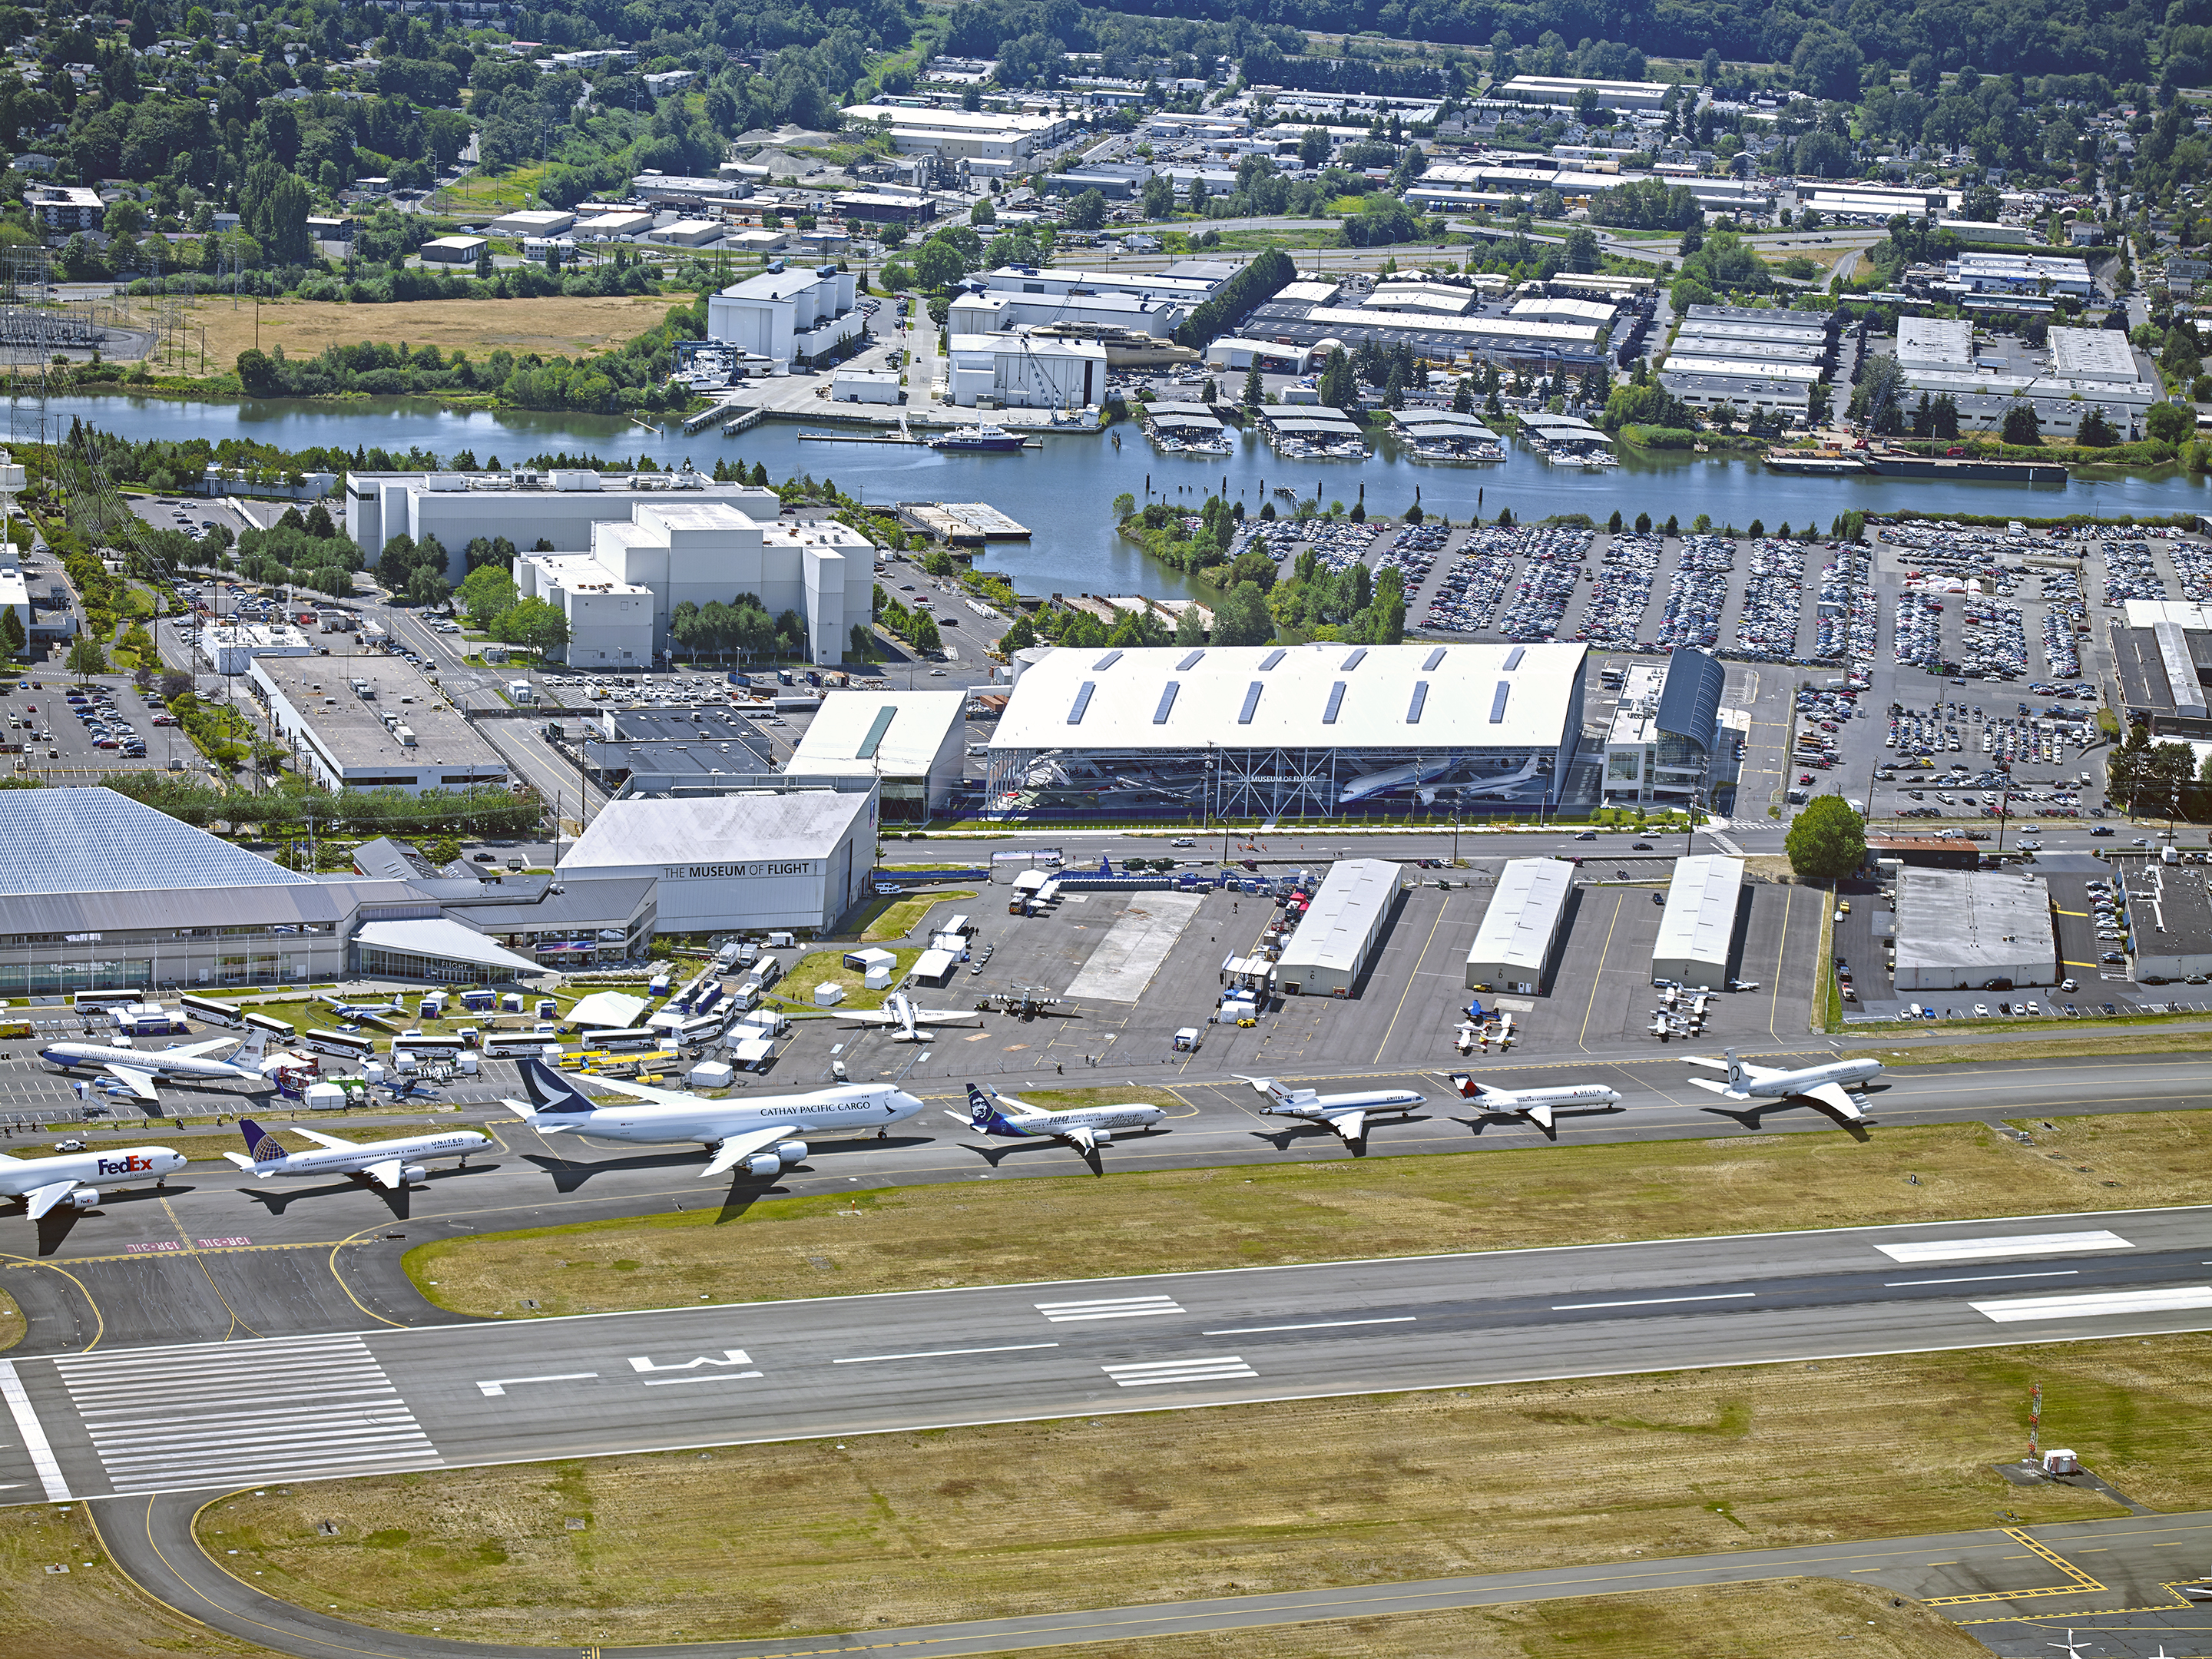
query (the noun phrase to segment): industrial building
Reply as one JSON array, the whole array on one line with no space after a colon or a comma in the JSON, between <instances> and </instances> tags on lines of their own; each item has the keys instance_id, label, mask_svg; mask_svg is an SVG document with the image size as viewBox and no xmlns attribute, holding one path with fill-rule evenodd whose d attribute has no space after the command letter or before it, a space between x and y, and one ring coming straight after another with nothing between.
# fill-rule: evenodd
<instances>
[{"instance_id":1,"label":"industrial building","mask_svg":"<svg viewBox=\"0 0 2212 1659\"><path fill-rule=\"evenodd\" d=\"M1623 82L1518 74L1488 95L1515 101L1575 107L1584 90L1594 92L1601 108L1625 111L1659 111L1670 88L1669 83L1656 82Z\"/></svg>"},{"instance_id":2,"label":"industrial building","mask_svg":"<svg viewBox=\"0 0 2212 1659\"><path fill-rule=\"evenodd\" d=\"M1367 340L1389 349L1402 344L1427 361L1449 363L1473 359L1518 367L1563 368L1574 374L1607 363L1607 331L1601 326L1509 317L1446 315L1427 310L1315 304L1278 297L1255 309L1241 327L1244 337L1310 349L1328 343L1352 349Z\"/></svg>"},{"instance_id":3,"label":"industrial building","mask_svg":"<svg viewBox=\"0 0 2212 1659\"><path fill-rule=\"evenodd\" d=\"M1967 293L2022 293L2041 295L2069 295L2087 300L2095 291L2086 262L2081 258L2002 252L1965 252L1946 263L1946 282Z\"/></svg>"},{"instance_id":4,"label":"industrial building","mask_svg":"<svg viewBox=\"0 0 2212 1659\"><path fill-rule=\"evenodd\" d=\"M258 655L250 659L250 684L265 707L276 739L290 744L297 761L320 787L334 790L394 788L410 795L430 790L509 786L507 763L423 675L400 659L383 656L341 659Z\"/></svg>"},{"instance_id":5,"label":"industrial building","mask_svg":"<svg viewBox=\"0 0 2212 1659\"><path fill-rule=\"evenodd\" d=\"M1670 882L1653 952L1653 980L1716 991L1723 988L1730 976L1731 956L1746 866L1742 858L1709 854L1678 859Z\"/></svg>"},{"instance_id":6,"label":"industrial building","mask_svg":"<svg viewBox=\"0 0 2212 1659\"><path fill-rule=\"evenodd\" d=\"M996 268L981 277L986 292L1079 300L1090 296L1119 295L1157 304L1171 302L1195 309L1242 267L1226 260L1182 260L1159 273L1097 271L1061 267L1009 266Z\"/></svg>"},{"instance_id":7,"label":"industrial building","mask_svg":"<svg viewBox=\"0 0 2212 1659\"><path fill-rule=\"evenodd\" d=\"M2113 863L2127 908L2130 975L2140 984L2183 981L2192 975L2212 975L2212 890L2208 889L2206 866L2164 863L2156 856L2115 858Z\"/></svg>"},{"instance_id":8,"label":"industrial building","mask_svg":"<svg viewBox=\"0 0 2212 1659\"><path fill-rule=\"evenodd\" d=\"M1486 809L1529 811L1559 799L1581 737L1584 646L1571 643L1356 646L1318 642L1295 647L1040 648L1018 653L1008 705L992 737L985 814L997 817L1126 814L1187 819L1322 817L1479 803Z\"/></svg>"},{"instance_id":9,"label":"industrial building","mask_svg":"<svg viewBox=\"0 0 2212 1659\"><path fill-rule=\"evenodd\" d=\"M964 774L966 693L956 690L896 691L832 690L824 694L786 769L793 775L872 779L880 787L880 811L886 821L921 822L950 811Z\"/></svg>"},{"instance_id":10,"label":"industrial building","mask_svg":"<svg viewBox=\"0 0 2212 1659\"><path fill-rule=\"evenodd\" d=\"M1077 122L1066 114L1012 114L898 102L851 106L841 112L848 127L870 122L888 133L896 154L928 156L945 163L964 163L975 172L1005 173L1020 170L1018 164L1074 132Z\"/></svg>"},{"instance_id":11,"label":"industrial building","mask_svg":"<svg viewBox=\"0 0 2212 1659\"><path fill-rule=\"evenodd\" d=\"M580 666L647 666L671 647L671 617L677 605L730 602L744 594L755 595L771 618L794 611L805 621L810 659L837 663L849 647L849 628L871 616L874 544L859 532L836 521L786 525L748 509L774 493L760 489L738 501L666 497L635 502L627 520L592 523L587 554L536 553L518 556L512 570L521 596L542 598L562 608L571 627L567 662Z\"/></svg>"},{"instance_id":12,"label":"industrial building","mask_svg":"<svg viewBox=\"0 0 2212 1659\"><path fill-rule=\"evenodd\" d=\"M304 657L317 654L319 648L300 628L288 624L211 624L202 629L197 639L197 651L216 673L229 676L246 673L252 658L261 655Z\"/></svg>"},{"instance_id":13,"label":"industrial building","mask_svg":"<svg viewBox=\"0 0 2212 1659\"><path fill-rule=\"evenodd\" d=\"M865 331L865 317L855 309L857 276L831 265L769 270L724 289L708 298L707 337L773 362L781 372L799 360L821 356Z\"/></svg>"},{"instance_id":14,"label":"industrial building","mask_svg":"<svg viewBox=\"0 0 2212 1659\"><path fill-rule=\"evenodd\" d=\"M658 931L664 934L693 934L737 929L827 929L868 893L877 826L877 799L873 789L843 791L826 787L770 793L750 789L648 797L625 793L606 805L559 863L561 878L611 875L655 878Z\"/></svg>"},{"instance_id":15,"label":"industrial building","mask_svg":"<svg viewBox=\"0 0 2212 1659\"><path fill-rule=\"evenodd\" d=\"M2155 737L2180 739L2212 738L2212 608L2185 601L2126 601L2124 622L2114 621L2108 631L2127 721L2148 726Z\"/></svg>"},{"instance_id":16,"label":"industrial building","mask_svg":"<svg viewBox=\"0 0 2212 1659\"><path fill-rule=\"evenodd\" d=\"M1275 965L1274 983L1282 993L1349 998L1356 993L1362 976L1395 910L1401 891L1398 863L1363 858L1334 863Z\"/></svg>"},{"instance_id":17,"label":"industrial building","mask_svg":"<svg viewBox=\"0 0 2212 1659\"><path fill-rule=\"evenodd\" d=\"M1962 429L1993 430L2014 403L2024 399L2034 407L2045 434L2062 442L2072 442L2083 416L2095 408L2123 434L2132 434L2150 406L2165 397L2157 376L2142 368L2124 333L2111 330L2052 326L2048 330L2047 361L2000 352L1986 362L1978 359L1970 320L1899 318L1895 353L1906 393L1952 397L1960 412Z\"/></svg>"},{"instance_id":18,"label":"industrial building","mask_svg":"<svg viewBox=\"0 0 2212 1659\"><path fill-rule=\"evenodd\" d=\"M680 500L724 503L762 521L775 522L781 506L773 489L714 482L696 471L605 474L585 469L541 471L518 469L512 471L348 472L344 509L346 532L372 563L392 536L404 533L417 543L434 536L447 552L447 577L456 586L467 576L465 547L471 539L504 538L520 550L578 551L592 546L593 526L607 520L629 520L637 504Z\"/></svg>"},{"instance_id":19,"label":"industrial building","mask_svg":"<svg viewBox=\"0 0 2212 1659\"><path fill-rule=\"evenodd\" d=\"M951 301L948 325L952 336L994 334L1059 323L1088 323L1161 337L1173 335L1188 313L1181 301L1118 294L1080 295L1027 295L996 290L963 292Z\"/></svg>"},{"instance_id":20,"label":"industrial building","mask_svg":"<svg viewBox=\"0 0 2212 1659\"><path fill-rule=\"evenodd\" d=\"M1566 934L1566 915L1574 889L1575 866L1559 859L1529 858L1506 860L1466 959L1466 987L1473 991L1486 988L1535 995L1542 992Z\"/></svg>"},{"instance_id":21,"label":"industrial building","mask_svg":"<svg viewBox=\"0 0 2212 1659\"><path fill-rule=\"evenodd\" d=\"M1605 745L1602 792L1606 805L1662 800L1678 805L1705 795L1711 785L1713 763L1720 744L1719 709L1726 678L1724 666L1711 653L1692 647L1675 647L1664 665L1639 663L1629 665Z\"/></svg>"},{"instance_id":22,"label":"industrial building","mask_svg":"<svg viewBox=\"0 0 2212 1659\"><path fill-rule=\"evenodd\" d=\"M367 972L442 982L499 982L643 951L653 935L653 884L585 880L557 884L544 874L416 878L415 872L333 878L298 873L104 787L0 792L0 899L9 913L12 931L0 936L0 994L50 996L82 990L185 990L331 981Z\"/></svg>"},{"instance_id":23,"label":"industrial building","mask_svg":"<svg viewBox=\"0 0 2212 1659\"><path fill-rule=\"evenodd\" d=\"M1661 386L1682 401L1706 410L1728 405L1741 410L1804 414L1811 386L1831 375L1834 362L1838 325L1833 313L1693 305L1687 309L1661 370Z\"/></svg>"},{"instance_id":24,"label":"industrial building","mask_svg":"<svg viewBox=\"0 0 2212 1659\"><path fill-rule=\"evenodd\" d=\"M2051 985L2059 978L2056 935L2047 883L2019 871L1972 872L1929 869L1907 866L1897 872L1893 983L1899 992L1993 988L2000 978L2014 986Z\"/></svg>"},{"instance_id":25,"label":"industrial building","mask_svg":"<svg viewBox=\"0 0 2212 1659\"><path fill-rule=\"evenodd\" d=\"M588 763L603 787L616 791L634 775L708 779L759 774L776 769L773 747L749 720L727 708L676 709L641 708L602 710L575 734Z\"/></svg>"},{"instance_id":26,"label":"industrial building","mask_svg":"<svg viewBox=\"0 0 2212 1659\"><path fill-rule=\"evenodd\" d=\"M1106 348L1094 340L1009 335L953 333L950 337L948 388L951 402L960 407L1051 408L1079 410L1097 404L1105 392L1107 369Z\"/></svg>"}]
</instances>

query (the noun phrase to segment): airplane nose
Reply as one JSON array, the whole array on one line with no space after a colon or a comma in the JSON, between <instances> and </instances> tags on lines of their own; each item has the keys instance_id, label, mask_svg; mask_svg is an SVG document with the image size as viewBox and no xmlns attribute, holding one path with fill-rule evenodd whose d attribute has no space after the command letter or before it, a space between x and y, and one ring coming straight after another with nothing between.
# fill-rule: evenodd
<instances>
[{"instance_id":1,"label":"airplane nose","mask_svg":"<svg viewBox=\"0 0 2212 1659\"><path fill-rule=\"evenodd\" d=\"M921 1100L903 1090L894 1091L891 1097L894 1106L903 1113L917 1113L923 1109L924 1103Z\"/></svg>"}]
</instances>

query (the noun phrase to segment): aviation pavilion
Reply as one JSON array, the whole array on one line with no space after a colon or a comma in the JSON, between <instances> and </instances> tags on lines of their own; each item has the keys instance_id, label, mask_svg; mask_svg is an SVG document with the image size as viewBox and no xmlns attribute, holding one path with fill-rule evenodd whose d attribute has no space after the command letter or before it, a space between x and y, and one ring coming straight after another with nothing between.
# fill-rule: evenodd
<instances>
[{"instance_id":1,"label":"aviation pavilion","mask_svg":"<svg viewBox=\"0 0 2212 1659\"><path fill-rule=\"evenodd\" d=\"M1582 737L1583 644L1413 643L1381 647L1322 642L1297 646L1035 649L1018 653L1010 701L990 743L985 816L998 818L1127 817L1266 819L1557 806Z\"/></svg>"}]
</instances>

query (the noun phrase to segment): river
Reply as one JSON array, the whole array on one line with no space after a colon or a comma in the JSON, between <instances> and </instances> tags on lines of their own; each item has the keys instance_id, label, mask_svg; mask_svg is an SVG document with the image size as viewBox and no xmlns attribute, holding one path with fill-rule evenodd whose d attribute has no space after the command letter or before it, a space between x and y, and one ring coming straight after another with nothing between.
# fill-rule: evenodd
<instances>
[{"instance_id":1,"label":"river","mask_svg":"<svg viewBox=\"0 0 2212 1659\"><path fill-rule=\"evenodd\" d=\"M1621 465L1593 471L1555 466L1517 443L1504 463L1451 467L1411 462L1388 437L1367 463L1285 461L1254 434L1240 435L1233 457L1194 458L1158 454L1133 422L1119 424L1120 449L1107 433L1047 436L1043 451L950 456L926 449L799 441L804 422L768 421L738 436L647 430L621 417L515 410L453 412L423 399L379 398L340 405L294 399L203 404L122 396L21 400L10 404L10 436L28 439L70 416L125 438L244 438L293 451L315 446L474 453L480 463L565 451L711 469L718 459L762 464L776 481L804 471L869 503L914 501L987 501L1033 531L1031 542L994 544L987 562L1026 594L1091 592L1188 596L1193 589L1115 534L1111 502L1121 493L1197 504L1223 486L1255 513L1278 487L1328 502L1365 498L1370 514L1398 514L1413 501L1459 520L1510 507L1519 520L1580 511L1602 524L1613 510L1688 523L1702 512L1717 524L1826 525L1843 511L1918 510L2023 516L2158 514L2212 510L2212 485L2175 471L2040 486L1878 477L1830 479L1770 473L1755 457L1625 452Z\"/></svg>"}]
</instances>

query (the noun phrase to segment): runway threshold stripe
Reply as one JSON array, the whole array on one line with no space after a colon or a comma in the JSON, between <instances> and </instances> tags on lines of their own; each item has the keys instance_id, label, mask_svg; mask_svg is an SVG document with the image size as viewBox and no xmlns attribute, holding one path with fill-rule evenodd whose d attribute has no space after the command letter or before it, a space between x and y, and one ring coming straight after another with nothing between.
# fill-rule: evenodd
<instances>
[{"instance_id":1,"label":"runway threshold stripe","mask_svg":"<svg viewBox=\"0 0 2212 1659\"><path fill-rule=\"evenodd\" d=\"M155 1398L162 1403L180 1406L234 1400L238 1377L234 1375L170 1389L152 1378L129 1382L80 1382L70 1383L71 1396L95 1408L103 1401L131 1401ZM325 1366L298 1377L273 1376L257 1368L251 1373L264 1389L274 1384L283 1384L283 1397L289 1400L360 1388L386 1385L385 1373L372 1361L343 1370Z\"/></svg>"},{"instance_id":2,"label":"runway threshold stripe","mask_svg":"<svg viewBox=\"0 0 2212 1659\"><path fill-rule=\"evenodd\" d=\"M0 1400L3 1398L50 1501L67 1500L71 1496L42 1425L11 1361L0 1360Z\"/></svg>"},{"instance_id":3,"label":"runway threshold stripe","mask_svg":"<svg viewBox=\"0 0 2212 1659\"><path fill-rule=\"evenodd\" d=\"M1570 1304L1553 1304L1551 1310L1560 1311L1710 1302L1733 1299L1750 1299L1758 1293L1747 1291L1677 1297L1606 1301Z\"/></svg>"},{"instance_id":4,"label":"runway threshold stripe","mask_svg":"<svg viewBox=\"0 0 2212 1659\"><path fill-rule=\"evenodd\" d=\"M2056 1297L2023 1298L1998 1302L1972 1302L1968 1305L1996 1322L2008 1322L2212 1308L2212 1286L2194 1286Z\"/></svg>"},{"instance_id":5,"label":"runway threshold stripe","mask_svg":"<svg viewBox=\"0 0 2212 1659\"><path fill-rule=\"evenodd\" d=\"M2003 1257L2062 1254L2080 1250L2134 1249L2130 1242L2110 1231L2100 1231L1879 1244L1874 1248L1899 1262L1913 1264L1974 1261Z\"/></svg>"}]
</instances>

